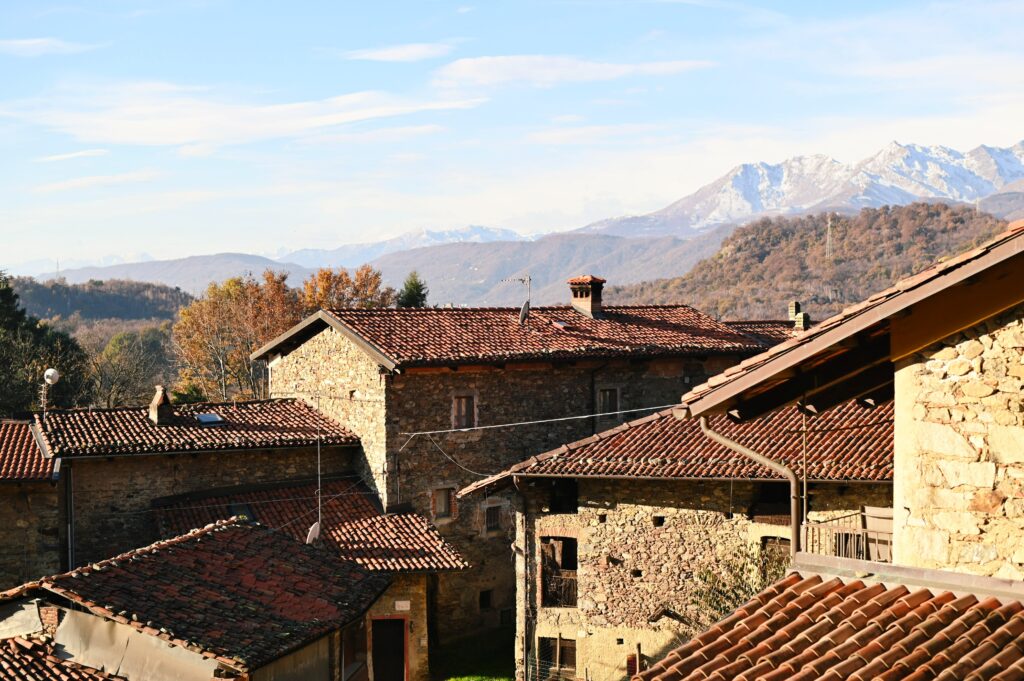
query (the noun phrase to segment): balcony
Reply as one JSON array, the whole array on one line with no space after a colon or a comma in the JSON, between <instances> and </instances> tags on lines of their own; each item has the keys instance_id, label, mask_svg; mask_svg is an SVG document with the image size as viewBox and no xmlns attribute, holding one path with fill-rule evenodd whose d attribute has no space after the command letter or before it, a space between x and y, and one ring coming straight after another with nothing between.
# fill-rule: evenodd
<instances>
[{"instance_id":1,"label":"balcony","mask_svg":"<svg viewBox=\"0 0 1024 681\"><path fill-rule=\"evenodd\" d=\"M814 523L803 523L802 550L814 554L888 563L892 563L893 529L893 512L891 508L875 507L866 507L861 511Z\"/></svg>"},{"instance_id":2,"label":"balcony","mask_svg":"<svg viewBox=\"0 0 1024 681\"><path fill-rule=\"evenodd\" d=\"M542 576L542 607L577 607L577 575L575 570L562 569L557 571L545 571Z\"/></svg>"}]
</instances>

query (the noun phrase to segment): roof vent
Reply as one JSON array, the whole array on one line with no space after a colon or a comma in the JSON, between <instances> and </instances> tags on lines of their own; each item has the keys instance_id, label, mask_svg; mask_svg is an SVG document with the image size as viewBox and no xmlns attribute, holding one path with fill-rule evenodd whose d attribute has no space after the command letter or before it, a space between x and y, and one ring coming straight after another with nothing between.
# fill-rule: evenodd
<instances>
[{"instance_id":1,"label":"roof vent","mask_svg":"<svg viewBox=\"0 0 1024 681\"><path fill-rule=\"evenodd\" d=\"M149 406L148 417L151 422L156 425L164 425L170 422L174 416L173 407L164 387L158 384L155 388L155 394Z\"/></svg>"},{"instance_id":2,"label":"roof vent","mask_svg":"<svg viewBox=\"0 0 1024 681\"><path fill-rule=\"evenodd\" d=\"M602 291L606 280L592 275L582 275L568 280L572 296L572 306L578 312L589 318L599 318L603 317L602 308Z\"/></svg>"},{"instance_id":3,"label":"roof vent","mask_svg":"<svg viewBox=\"0 0 1024 681\"><path fill-rule=\"evenodd\" d=\"M210 412L206 413L199 413L195 415L195 419L202 425L221 425L226 423L225 419L218 414Z\"/></svg>"}]
</instances>

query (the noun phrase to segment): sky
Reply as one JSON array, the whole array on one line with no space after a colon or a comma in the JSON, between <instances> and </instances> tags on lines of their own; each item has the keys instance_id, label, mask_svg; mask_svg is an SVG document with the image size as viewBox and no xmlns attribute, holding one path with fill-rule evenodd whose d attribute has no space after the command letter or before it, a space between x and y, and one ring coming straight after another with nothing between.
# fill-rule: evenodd
<instances>
[{"instance_id":1,"label":"sky","mask_svg":"<svg viewBox=\"0 0 1024 681\"><path fill-rule=\"evenodd\" d=\"M279 255L292 250L380 240L409 231L483 225L530 234L576 228L598 219L657 210L746 161L778 162L794 155L823 153L851 163L894 140L967 149L980 144L1007 146L1024 139L1024 2L735 2L728 0L526 0L373 2L222 0L107 0L92 2L2 1L0 17L0 269L30 268L59 259L63 266L109 258L165 258L229 251Z\"/></svg>"}]
</instances>

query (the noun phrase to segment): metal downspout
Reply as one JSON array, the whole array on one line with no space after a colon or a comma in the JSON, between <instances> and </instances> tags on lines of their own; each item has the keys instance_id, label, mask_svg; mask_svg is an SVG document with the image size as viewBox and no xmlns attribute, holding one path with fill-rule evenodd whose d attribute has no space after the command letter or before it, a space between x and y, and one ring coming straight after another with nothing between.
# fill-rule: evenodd
<instances>
[{"instance_id":1,"label":"metal downspout","mask_svg":"<svg viewBox=\"0 0 1024 681\"><path fill-rule=\"evenodd\" d=\"M739 454L783 476L789 481L791 498L791 535L790 554L793 559L799 549L800 537L800 503L799 480L795 472L790 468L781 463L772 460L714 431L710 427L706 416L700 416L699 420L701 429L706 437Z\"/></svg>"}]
</instances>

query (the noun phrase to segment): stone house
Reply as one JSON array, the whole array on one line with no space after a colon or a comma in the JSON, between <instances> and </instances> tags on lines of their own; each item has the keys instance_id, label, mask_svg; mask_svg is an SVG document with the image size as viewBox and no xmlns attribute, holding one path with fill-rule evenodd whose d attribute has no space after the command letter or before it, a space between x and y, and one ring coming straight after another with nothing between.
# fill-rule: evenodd
<instances>
[{"instance_id":1,"label":"stone house","mask_svg":"<svg viewBox=\"0 0 1024 681\"><path fill-rule=\"evenodd\" d=\"M743 422L795 402L821 420L841 401L858 396L892 400L894 417L894 514L892 563L798 553L793 572L635 678L645 681L695 681L699 679L1020 679L1024 677L1024 376L1024 222L1018 222L990 242L904 280L684 395L677 415L709 422L719 413Z\"/></svg>"},{"instance_id":2,"label":"stone house","mask_svg":"<svg viewBox=\"0 0 1024 681\"><path fill-rule=\"evenodd\" d=\"M306 545L283 533L234 518L61 574L45 577L0 594L4 618L0 623L5 638L46 636L59 657L81 666L133 681L207 681L214 678L289 681L326 681L367 678L365 664L351 669L351 662L374 654L359 645L367 640L357 635L365 614L388 587L388 576L374 574L324 548Z\"/></svg>"},{"instance_id":3,"label":"stone house","mask_svg":"<svg viewBox=\"0 0 1024 681\"><path fill-rule=\"evenodd\" d=\"M370 572L388 574L391 584L368 610L361 625L353 627L350 633L368 642L362 646L379 654L362 660L355 655L346 674L356 673L363 661L373 681L427 681L429 677L429 630L434 624L428 599L436 574L467 569L468 565L423 516L407 512L384 514L377 499L359 480L343 479L324 482L321 488L322 508L316 506L317 483L256 485L213 490L154 500L153 507L162 537L172 537L234 515L241 515L281 531L299 541L305 541L311 524L318 521L321 543L345 561L357 564Z\"/></svg>"},{"instance_id":4,"label":"stone house","mask_svg":"<svg viewBox=\"0 0 1024 681\"><path fill-rule=\"evenodd\" d=\"M32 434L29 421L0 421L0 548L0 587L18 584L39 575L52 573L60 569L60 522L58 490L59 466L57 462L43 457Z\"/></svg>"},{"instance_id":5,"label":"stone house","mask_svg":"<svg viewBox=\"0 0 1024 681\"><path fill-rule=\"evenodd\" d=\"M681 421L668 409L530 458L459 492L464 497L511 485L517 492L517 678L584 678L602 681L628 677L690 635L701 618L694 591L710 574L756 566L761 559L788 563L791 545L790 487L783 477L705 437L697 421ZM877 508L879 516L892 515L892 404L873 407L849 401L808 425L806 416L792 406L740 425L723 416L712 419L713 426L733 439L791 467L799 478L805 529L823 549L887 558L892 539L888 533L874 533L867 542L859 524L863 508Z\"/></svg>"},{"instance_id":6,"label":"stone house","mask_svg":"<svg viewBox=\"0 0 1024 681\"><path fill-rule=\"evenodd\" d=\"M150 504L157 498L227 486L316 479L319 453L321 474L329 479L357 478L354 468L360 442L355 434L299 400L273 400L171 405L160 388L151 406L104 409L49 410L45 416L37 413L32 426L45 459L60 462L61 549L55 558L66 570L150 543L159 537Z\"/></svg>"},{"instance_id":7,"label":"stone house","mask_svg":"<svg viewBox=\"0 0 1024 681\"><path fill-rule=\"evenodd\" d=\"M337 309L318 312L252 354L269 364L271 394L276 398L302 398L356 433L362 442L361 474L388 509L406 505L430 518L473 567L440 578L434 598L440 613L438 632L444 639L513 620L514 570L509 546L515 536L508 494L456 501L455 492L473 481L498 472L532 454L621 423L624 410L637 412L673 404L693 385L771 344L766 340L747 335L686 306L603 306L601 278L586 276L569 280L572 306L532 308ZM531 421L547 421L508 429L494 426Z\"/></svg>"}]
</instances>

